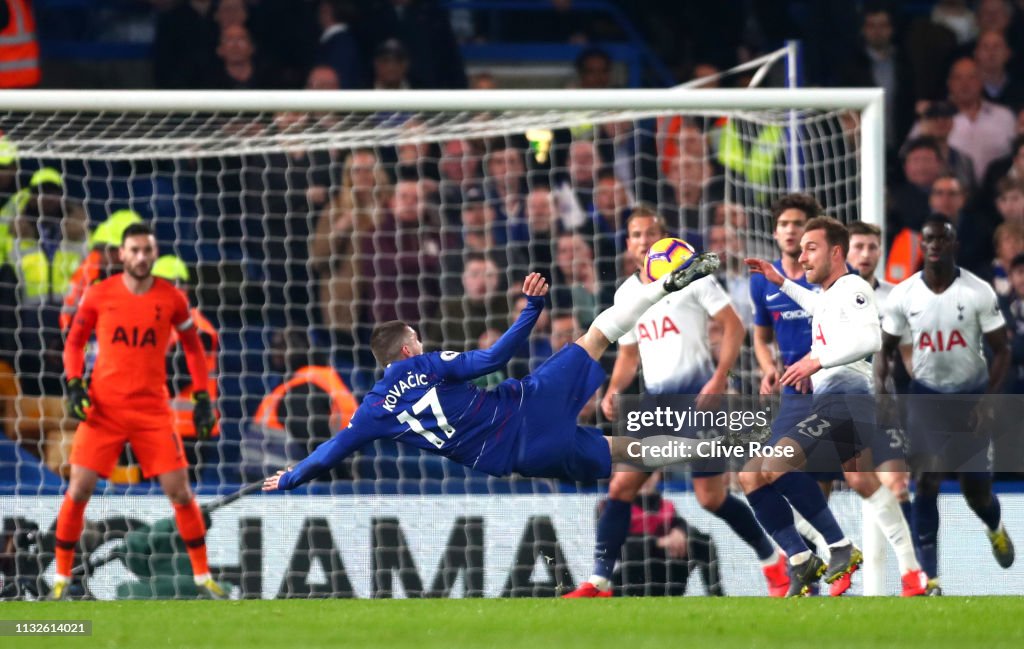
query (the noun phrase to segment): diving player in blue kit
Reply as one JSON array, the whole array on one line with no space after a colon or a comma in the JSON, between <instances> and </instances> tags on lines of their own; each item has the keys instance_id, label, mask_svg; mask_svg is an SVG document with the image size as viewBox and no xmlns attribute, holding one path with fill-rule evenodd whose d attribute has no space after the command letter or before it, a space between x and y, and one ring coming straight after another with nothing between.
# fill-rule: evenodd
<instances>
[{"instance_id":1,"label":"diving player in blue kit","mask_svg":"<svg viewBox=\"0 0 1024 649\"><path fill-rule=\"evenodd\" d=\"M602 436L598 430L577 426L578 413L604 381L604 372L597 361L609 345L632 329L648 308L670 293L714 272L720 262L713 253L704 253L658 282L647 285L631 299L601 312L585 335L556 354L523 380L508 379L492 390L479 389L468 381L503 367L528 336L543 309L549 284L537 273L528 275L522 289L529 302L512 327L488 350L424 353L416 332L406 324L395 320L378 325L371 336L371 350L386 372L364 399L347 427L294 467L266 478L263 491L290 490L331 469L351 453L377 438L391 438L441 455L469 467L499 477L515 472L523 476L589 482L610 476L612 462L637 462L637 457L626 452L634 438Z\"/></svg>"}]
</instances>

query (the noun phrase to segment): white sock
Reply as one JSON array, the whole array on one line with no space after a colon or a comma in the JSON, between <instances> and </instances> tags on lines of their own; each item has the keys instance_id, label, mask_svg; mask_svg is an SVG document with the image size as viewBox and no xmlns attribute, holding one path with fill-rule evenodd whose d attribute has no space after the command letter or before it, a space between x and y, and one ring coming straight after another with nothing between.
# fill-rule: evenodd
<instances>
[{"instance_id":1,"label":"white sock","mask_svg":"<svg viewBox=\"0 0 1024 649\"><path fill-rule=\"evenodd\" d=\"M62 583L66 583L70 580L69 576L58 574L54 574L53 584Z\"/></svg>"},{"instance_id":2,"label":"white sock","mask_svg":"<svg viewBox=\"0 0 1024 649\"><path fill-rule=\"evenodd\" d=\"M828 546L829 549L836 549L845 547L851 545L851 540L847 537L844 536L841 540Z\"/></svg>"},{"instance_id":3,"label":"white sock","mask_svg":"<svg viewBox=\"0 0 1024 649\"><path fill-rule=\"evenodd\" d=\"M795 527L800 534L813 542L816 548L826 562L829 559L830 555L827 542L821 534L797 511L793 510Z\"/></svg>"},{"instance_id":4,"label":"white sock","mask_svg":"<svg viewBox=\"0 0 1024 649\"><path fill-rule=\"evenodd\" d=\"M898 502L892 492L884 486L880 486L866 501L873 509L875 521L886 537L896 556L901 574L920 569L914 550L910 530Z\"/></svg>"},{"instance_id":5,"label":"white sock","mask_svg":"<svg viewBox=\"0 0 1024 649\"><path fill-rule=\"evenodd\" d=\"M205 573L198 575L194 575L194 581L196 585L201 585L207 581L210 577L210 573Z\"/></svg>"},{"instance_id":6,"label":"white sock","mask_svg":"<svg viewBox=\"0 0 1024 649\"><path fill-rule=\"evenodd\" d=\"M635 293L628 297L623 297L620 301L599 314L594 320L592 326L596 327L610 342L614 342L631 330L648 309L668 294L664 287L664 281L657 281L643 286Z\"/></svg>"},{"instance_id":7,"label":"white sock","mask_svg":"<svg viewBox=\"0 0 1024 649\"><path fill-rule=\"evenodd\" d=\"M864 560L862 568L862 591L864 596L882 596L887 594L886 576L887 562L887 540L883 531L879 526L875 516L875 508L865 499L861 499L862 525L862 548Z\"/></svg>"},{"instance_id":8,"label":"white sock","mask_svg":"<svg viewBox=\"0 0 1024 649\"><path fill-rule=\"evenodd\" d=\"M774 565L778 562L779 558L778 552L774 551L768 558L760 560L762 567L769 567Z\"/></svg>"},{"instance_id":9,"label":"white sock","mask_svg":"<svg viewBox=\"0 0 1024 649\"><path fill-rule=\"evenodd\" d=\"M605 577L598 575L594 574L589 577L587 581L593 585L599 590L606 591L611 589L611 584L609 579Z\"/></svg>"}]
</instances>

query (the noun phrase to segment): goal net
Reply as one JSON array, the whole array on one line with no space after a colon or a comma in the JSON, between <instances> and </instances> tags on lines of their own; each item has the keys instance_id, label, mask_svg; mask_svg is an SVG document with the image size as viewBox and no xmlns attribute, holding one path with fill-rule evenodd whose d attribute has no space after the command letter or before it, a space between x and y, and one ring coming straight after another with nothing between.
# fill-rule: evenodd
<instances>
[{"instance_id":1,"label":"goal net","mask_svg":"<svg viewBox=\"0 0 1024 649\"><path fill-rule=\"evenodd\" d=\"M117 270L106 237L135 217L153 225L163 259L160 272L180 285L209 326L203 331L217 391L218 435L206 443L189 436L188 376L179 351L169 350L169 389L199 498L211 510L207 543L214 572L238 597L545 596L571 588L589 575L600 487L519 478L496 479L386 439L365 447L326 477L287 496L251 496L224 503L239 487L301 459L341 428L378 375L368 343L373 324L399 318L416 325L426 349L467 350L489 347L523 306L518 290L526 273L539 270L552 282L551 309L507 367L482 380L487 385L523 376L587 327L636 265L625 250L624 222L630 210L643 203L663 218L671 234L722 254L720 278L746 326L752 321L743 256L776 257L769 206L789 191L810 191L838 219L878 222L882 213L881 94L874 91L677 91L417 93L21 93L0 99L0 182L8 200L0 224L6 260L2 327L0 475L2 597L43 597L53 576L54 529L75 423L63 416L60 354L76 267L95 250L99 278ZM76 557L75 592L97 598L187 597L192 576L166 500L127 451L92 500ZM719 521L701 510L686 489L687 472L665 475L663 498L687 524L687 556L668 561L652 536L632 537L622 563L623 592L764 594L757 558ZM749 344L745 344L730 387L739 393L756 393L758 377ZM859 502L841 493L833 503L848 529L859 528ZM582 413L587 424L607 425L596 402ZM959 504L942 502L954 521ZM977 592L979 579L960 590Z\"/></svg>"}]
</instances>

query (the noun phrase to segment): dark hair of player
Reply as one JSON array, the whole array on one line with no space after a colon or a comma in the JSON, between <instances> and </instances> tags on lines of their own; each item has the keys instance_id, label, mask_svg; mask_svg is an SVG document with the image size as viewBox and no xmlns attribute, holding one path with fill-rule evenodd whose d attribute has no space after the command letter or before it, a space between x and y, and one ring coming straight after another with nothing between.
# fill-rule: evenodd
<instances>
[{"instance_id":1,"label":"dark hair of player","mask_svg":"<svg viewBox=\"0 0 1024 649\"><path fill-rule=\"evenodd\" d=\"M854 221L847 225L846 227L850 236L859 235L864 235L875 236L881 238L881 230L879 226L861 221Z\"/></svg>"},{"instance_id":2,"label":"dark hair of player","mask_svg":"<svg viewBox=\"0 0 1024 649\"><path fill-rule=\"evenodd\" d=\"M928 216L922 224L922 230L929 225L938 225L949 230L955 239L957 233L956 228L951 220L947 217L941 214L933 213Z\"/></svg>"},{"instance_id":3,"label":"dark hair of player","mask_svg":"<svg viewBox=\"0 0 1024 649\"><path fill-rule=\"evenodd\" d=\"M845 226L839 221L831 217L823 216L814 218L807 222L805 229L805 233L817 230L824 230L826 242L829 247L840 246L844 260L849 253L849 232Z\"/></svg>"},{"instance_id":4,"label":"dark hair of player","mask_svg":"<svg viewBox=\"0 0 1024 649\"><path fill-rule=\"evenodd\" d=\"M150 226L144 223L135 223L130 225L124 230L122 238L122 246L130 237L137 236L153 236L154 232Z\"/></svg>"},{"instance_id":5,"label":"dark hair of player","mask_svg":"<svg viewBox=\"0 0 1024 649\"><path fill-rule=\"evenodd\" d=\"M376 325L371 333L370 344L371 350L376 360L381 366L385 366L399 359L402 347L405 343L408 333L408 325L402 321L394 320Z\"/></svg>"},{"instance_id":6,"label":"dark hair of player","mask_svg":"<svg viewBox=\"0 0 1024 649\"><path fill-rule=\"evenodd\" d=\"M657 212L652 206L646 203L639 203L634 206L626 220L625 227L627 233L631 223L634 219L641 218L647 218L654 219L663 234L668 234L669 230L666 221Z\"/></svg>"},{"instance_id":7,"label":"dark hair of player","mask_svg":"<svg viewBox=\"0 0 1024 649\"><path fill-rule=\"evenodd\" d=\"M802 193L792 193L784 196L774 203L771 210L773 224L777 223L778 217L783 213L791 209L795 209L803 212L808 220L810 220L823 215L824 211L819 202L811 195Z\"/></svg>"}]
</instances>

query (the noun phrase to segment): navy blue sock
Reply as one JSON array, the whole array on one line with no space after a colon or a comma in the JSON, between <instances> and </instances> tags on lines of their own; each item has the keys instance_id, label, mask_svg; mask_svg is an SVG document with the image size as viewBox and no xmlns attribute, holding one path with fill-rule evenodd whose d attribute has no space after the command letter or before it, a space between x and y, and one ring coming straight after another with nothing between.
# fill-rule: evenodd
<instances>
[{"instance_id":1,"label":"navy blue sock","mask_svg":"<svg viewBox=\"0 0 1024 649\"><path fill-rule=\"evenodd\" d=\"M774 547L766 534L757 521L750 507L731 494L728 494L718 509L711 512L729 525L732 530L754 550L761 561L770 558L774 552Z\"/></svg>"},{"instance_id":2,"label":"navy blue sock","mask_svg":"<svg viewBox=\"0 0 1024 649\"><path fill-rule=\"evenodd\" d=\"M787 555L791 557L809 549L794 526L794 519L789 505L783 497L770 485L765 485L747 494L747 499L758 521L767 533L771 536Z\"/></svg>"},{"instance_id":3,"label":"navy blue sock","mask_svg":"<svg viewBox=\"0 0 1024 649\"><path fill-rule=\"evenodd\" d=\"M595 553L594 574L610 579L615 566L621 555L621 549L627 538L630 526L632 503L608 498L598 521L596 538Z\"/></svg>"},{"instance_id":4,"label":"navy blue sock","mask_svg":"<svg viewBox=\"0 0 1024 649\"><path fill-rule=\"evenodd\" d=\"M1000 524L1001 518L1001 509L1000 502L997 496L993 493L987 506L981 506L972 508L990 530L996 530Z\"/></svg>"},{"instance_id":5,"label":"navy blue sock","mask_svg":"<svg viewBox=\"0 0 1024 649\"><path fill-rule=\"evenodd\" d=\"M939 523L939 516L937 504L937 495L917 493L912 501L914 532L918 557L922 568L929 577L936 577L938 573L937 560L937 542Z\"/></svg>"},{"instance_id":6,"label":"navy blue sock","mask_svg":"<svg viewBox=\"0 0 1024 649\"><path fill-rule=\"evenodd\" d=\"M961 479L961 488L968 505L990 530L996 530L1000 524L1001 516L1001 509L999 500L992 490L992 479L990 475L962 474Z\"/></svg>"},{"instance_id":7,"label":"navy blue sock","mask_svg":"<svg viewBox=\"0 0 1024 649\"><path fill-rule=\"evenodd\" d=\"M777 491L785 497L796 511L800 513L825 539L829 545L837 543L843 539L845 535L829 509L821 489L811 477L801 471L790 471L776 480L773 484Z\"/></svg>"}]
</instances>

